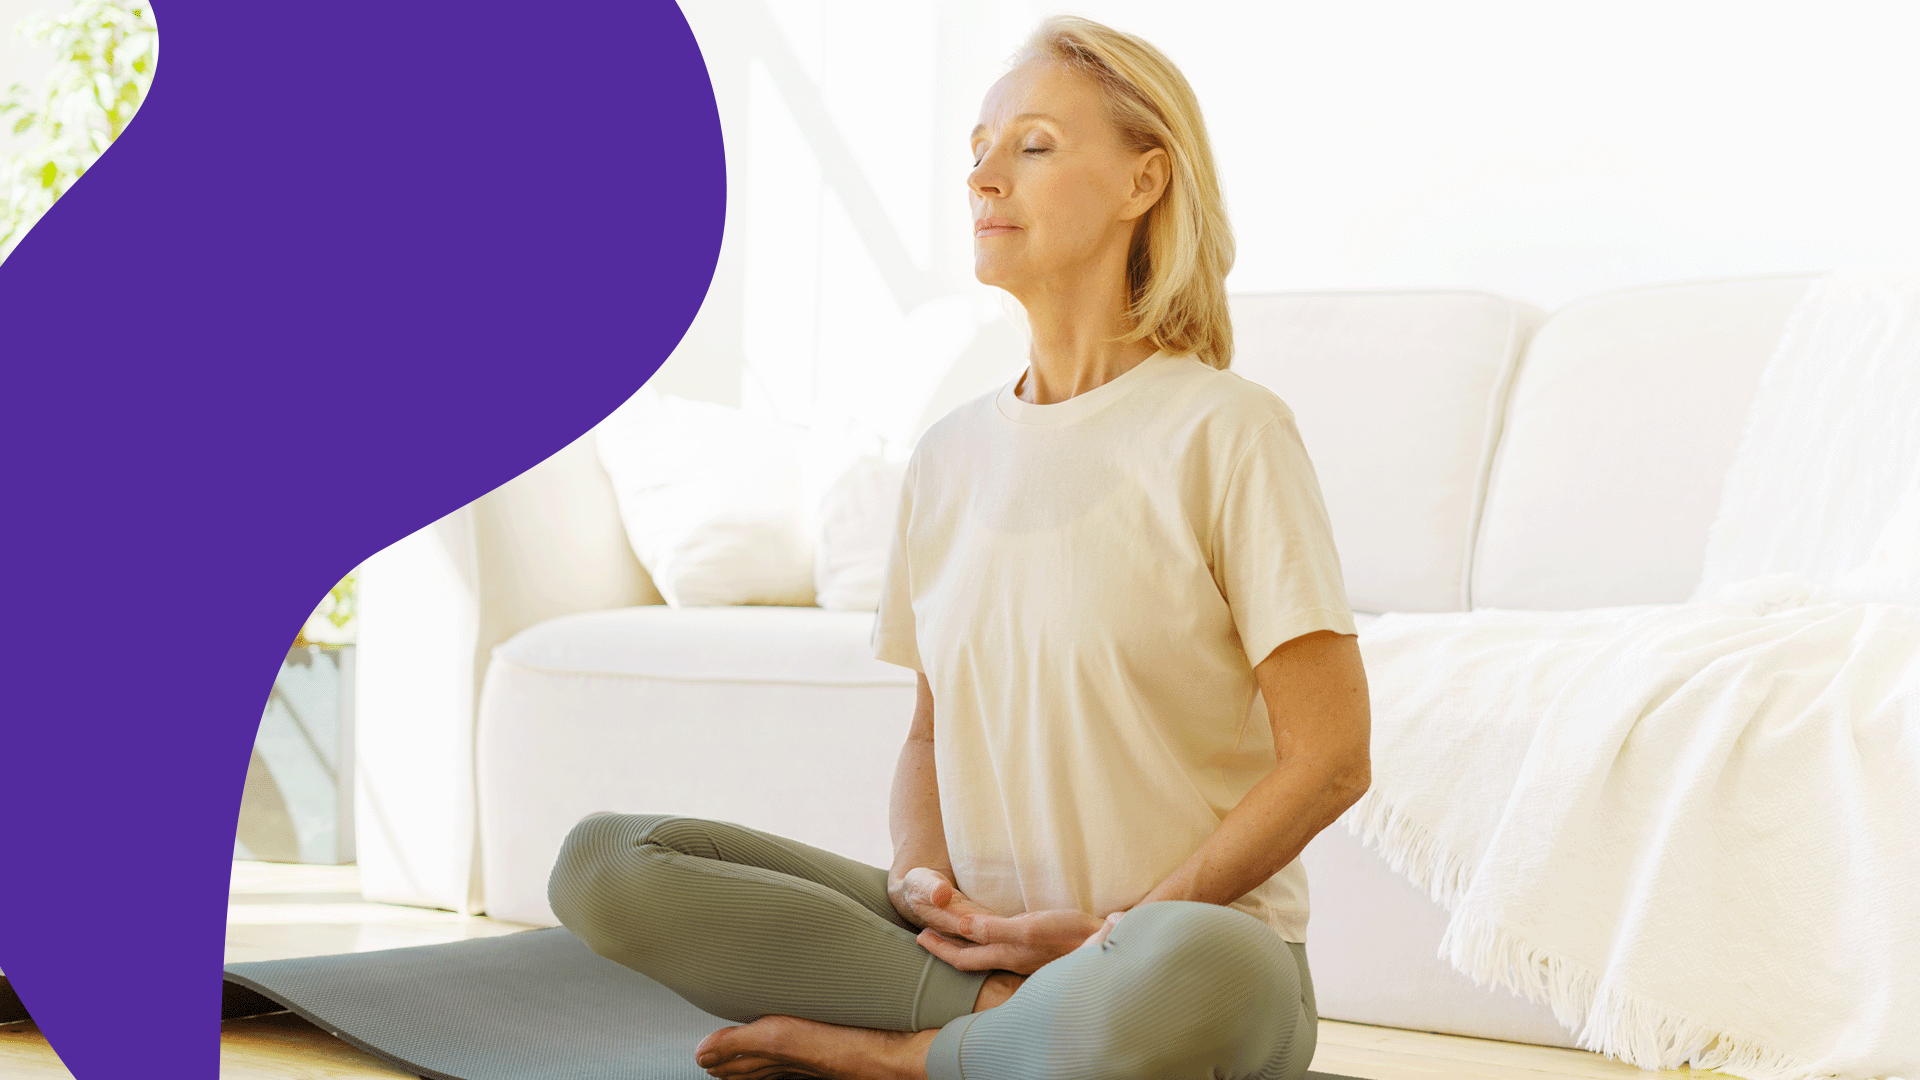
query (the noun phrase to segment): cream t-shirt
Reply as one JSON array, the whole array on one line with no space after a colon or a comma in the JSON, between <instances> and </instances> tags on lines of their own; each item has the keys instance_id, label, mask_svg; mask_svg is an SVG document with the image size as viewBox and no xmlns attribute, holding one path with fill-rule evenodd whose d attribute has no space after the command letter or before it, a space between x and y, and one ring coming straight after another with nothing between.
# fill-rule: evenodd
<instances>
[{"instance_id":1,"label":"cream t-shirt","mask_svg":"<svg viewBox=\"0 0 1920 1080\"><path fill-rule=\"evenodd\" d=\"M948 851L961 891L1001 914L1071 907L1099 915L1132 906L1193 854L1246 792L1277 764L1271 731L1252 668L1281 643L1317 629L1356 633L1319 486L1288 407L1274 392L1229 371L1162 350L1101 386L1059 403L1035 405L1013 395L1017 379L952 411L925 432L909 462L872 641L877 658L926 673L933 694L936 773ZM1233 904L1267 922L1286 941L1303 942L1309 910L1304 868L1297 859Z\"/></svg>"}]
</instances>

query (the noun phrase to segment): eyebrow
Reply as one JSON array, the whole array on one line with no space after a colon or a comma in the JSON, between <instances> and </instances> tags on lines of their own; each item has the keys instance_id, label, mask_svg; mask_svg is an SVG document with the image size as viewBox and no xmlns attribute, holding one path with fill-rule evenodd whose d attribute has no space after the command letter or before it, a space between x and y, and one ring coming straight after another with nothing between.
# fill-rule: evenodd
<instances>
[{"instance_id":1,"label":"eyebrow","mask_svg":"<svg viewBox=\"0 0 1920 1080\"><path fill-rule=\"evenodd\" d=\"M1020 114L1013 118L1016 121L1028 119L1043 119L1058 123L1058 119L1046 113L1029 112ZM969 143L987 129L987 125L979 123L969 134Z\"/></svg>"}]
</instances>

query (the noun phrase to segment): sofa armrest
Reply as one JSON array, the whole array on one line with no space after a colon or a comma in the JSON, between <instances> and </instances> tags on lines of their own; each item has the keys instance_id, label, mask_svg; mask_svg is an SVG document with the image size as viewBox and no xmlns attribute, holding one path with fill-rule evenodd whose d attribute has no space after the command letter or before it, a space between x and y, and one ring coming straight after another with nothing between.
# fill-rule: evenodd
<instances>
[{"instance_id":1,"label":"sofa armrest","mask_svg":"<svg viewBox=\"0 0 1920 1080\"><path fill-rule=\"evenodd\" d=\"M360 568L355 787L356 840L363 895L368 899L476 913L483 909L476 824L474 754L477 692L493 647L530 625L573 612L664 602L627 544L610 483L598 462L590 433L487 495L377 553Z\"/></svg>"}]
</instances>

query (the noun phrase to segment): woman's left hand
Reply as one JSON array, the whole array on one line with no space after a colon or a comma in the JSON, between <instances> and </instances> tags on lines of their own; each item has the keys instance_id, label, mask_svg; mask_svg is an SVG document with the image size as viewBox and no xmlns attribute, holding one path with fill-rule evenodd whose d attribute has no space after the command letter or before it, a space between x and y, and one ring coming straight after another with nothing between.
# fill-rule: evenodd
<instances>
[{"instance_id":1,"label":"woman's left hand","mask_svg":"<svg viewBox=\"0 0 1920 1080\"><path fill-rule=\"evenodd\" d=\"M1076 909L1029 911L1012 916L971 914L947 927L946 932L932 928L939 920L929 920L929 928L921 931L917 940L931 953L962 971L1005 970L1028 976L1051 961L1072 952L1110 924L1105 919Z\"/></svg>"}]
</instances>

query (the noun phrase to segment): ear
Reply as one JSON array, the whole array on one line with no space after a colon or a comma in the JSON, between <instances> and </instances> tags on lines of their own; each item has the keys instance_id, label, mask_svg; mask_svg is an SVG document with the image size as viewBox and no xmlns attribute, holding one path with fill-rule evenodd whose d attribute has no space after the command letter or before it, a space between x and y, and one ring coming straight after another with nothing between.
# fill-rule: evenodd
<instances>
[{"instance_id":1,"label":"ear","mask_svg":"<svg viewBox=\"0 0 1920 1080\"><path fill-rule=\"evenodd\" d=\"M1145 214L1163 196L1170 179L1170 157L1164 148L1156 147L1142 152L1136 159L1130 173L1131 189L1121 220L1132 220Z\"/></svg>"}]
</instances>

